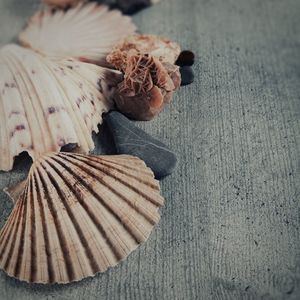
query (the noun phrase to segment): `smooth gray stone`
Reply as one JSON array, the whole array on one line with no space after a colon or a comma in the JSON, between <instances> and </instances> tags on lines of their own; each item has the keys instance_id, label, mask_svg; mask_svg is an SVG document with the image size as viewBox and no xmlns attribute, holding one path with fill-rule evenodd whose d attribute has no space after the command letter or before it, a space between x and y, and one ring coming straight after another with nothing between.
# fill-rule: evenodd
<instances>
[{"instance_id":1,"label":"smooth gray stone","mask_svg":"<svg viewBox=\"0 0 300 300\"><path fill-rule=\"evenodd\" d=\"M135 126L132 122L119 112L113 111L106 116L105 120L113 136L114 141L117 153L120 154L127 154L136 156L145 161L146 165L151 168L154 173L156 178L159 179L163 178L172 173L176 165L177 159L175 153L170 150L166 145L151 136L141 129Z\"/></svg>"},{"instance_id":2,"label":"smooth gray stone","mask_svg":"<svg viewBox=\"0 0 300 300\"><path fill-rule=\"evenodd\" d=\"M124 14L128 14L131 15L138 12L143 9L147 8L147 7L152 5L152 1L150 0L117 0L114 6L112 7L115 8L120 9Z\"/></svg>"},{"instance_id":3,"label":"smooth gray stone","mask_svg":"<svg viewBox=\"0 0 300 300\"><path fill-rule=\"evenodd\" d=\"M178 70L180 70L181 78L181 86L185 86L190 84L194 82L194 78L195 78L193 70L191 66L183 66Z\"/></svg>"}]
</instances>

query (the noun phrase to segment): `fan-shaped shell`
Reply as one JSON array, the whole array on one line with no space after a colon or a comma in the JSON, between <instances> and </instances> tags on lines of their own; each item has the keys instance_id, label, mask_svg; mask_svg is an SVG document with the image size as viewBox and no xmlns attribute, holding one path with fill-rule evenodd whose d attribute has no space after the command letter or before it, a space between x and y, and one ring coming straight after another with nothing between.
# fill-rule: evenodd
<instances>
[{"instance_id":1,"label":"fan-shaped shell","mask_svg":"<svg viewBox=\"0 0 300 300\"><path fill-rule=\"evenodd\" d=\"M80 59L86 61L101 62L105 62L105 57L112 49L114 45L127 36L134 33L136 28L130 17L124 16L117 10L109 10L107 6L93 2L84 5L81 3L75 7L70 9L65 12L60 10L53 12L48 9L38 12L29 20L28 25L23 32L20 33L19 39L22 44L47 55L56 58L71 57Z\"/></svg>"},{"instance_id":2,"label":"fan-shaped shell","mask_svg":"<svg viewBox=\"0 0 300 300\"><path fill-rule=\"evenodd\" d=\"M62 146L69 143L77 143L85 153L94 148L94 144L91 135L92 131L99 131L97 126L102 120L102 113L108 111L113 105L108 96L112 91L111 87L120 75L113 71L97 66L68 59L63 61L55 62L43 57L31 50L15 45L8 45L0 50L0 170L10 170L13 165L14 157L26 150L34 160L43 153L59 151Z\"/></svg>"},{"instance_id":3,"label":"fan-shaped shell","mask_svg":"<svg viewBox=\"0 0 300 300\"><path fill-rule=\"evenodd\" d=\"M163 203L163 199L159 193L159 183L155 180L152 172L140 159L130 156L89 156L67 153L47 154L34 163L30 171L25 190L18 199L8 220L0 233L0 267L9 275L28 282L43 283L66 283L79 280L103 271L124 259L141 243L147 239L153 227L160 219L158 209Z\"/></svg>"}]
</instances>

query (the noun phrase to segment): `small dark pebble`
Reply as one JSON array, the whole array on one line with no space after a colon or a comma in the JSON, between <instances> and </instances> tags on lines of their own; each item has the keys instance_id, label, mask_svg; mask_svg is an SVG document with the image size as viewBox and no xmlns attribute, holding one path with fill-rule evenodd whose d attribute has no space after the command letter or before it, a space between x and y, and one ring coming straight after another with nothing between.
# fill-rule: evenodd
<instances>
[{"instance_id":1,"label":"small dark pebble","mask_svg":"<svg viewBox=\"0 0 300 300\"><path fill-rule=\"evenodd\" d=\"M48 113L51 114L55 113L56 109L56 108L52 106L53 107L49 107L48 109Z\"/></svg>"},{"instance_id":2,"label":"small dark pebble","mask_svg":"<svg viewBox=\"0 0 300 300\"><path fill-rule=\"evenodd\" d=\"M106 115L105 120L112 135L115 145L117 154L126 154L136 156L143 160L147 166L151 168L156 178L161 179L172 173L175 168L177 161L176 155L163 143L152 137L141 129L135 126L132 122L119 112L113 111Z\"/></svg>"},{"instance_id":3,"label":"small dark pebble","mask_svg":"<svg viewBox=\"0 0 300 300\"><path fill-rule=\"evenodd\" d=\"M149 6L151 6L153 1L149 0L117 0L115 4L111 7L114 8L116 8L120 10L125 14L129 14L130 15L136 13L141 10Z\"/></svg>"},{"instance_id":4,"label":"small dark pebble","mask_svg":"<svg viewBox=\"0 0 300 300\"><path fill-rule=\"evenodd\" d=\"M75 143L70 143L65 145L61 148L62 153L63 152L72 152L79 146Z\"/></svg>"},{"instance_id":5,"label":"small dark pebble","mask_svg":"<svg viewBox=\"0 0 300 300\"><path fill-rule=\"evenodd\" d=\"M181 52L175 63L177 65L182 67L185 66L191 66L193 65L195 60L195 56L193 52L189 50L185 50Z\"/></svg>"},{"instance_id":6,"label":"small dark pebble","mask_svg":"<svg viewBox=\"0 0 300 300\"><path fill-rule=\"evenodd\" d=\"M180 67L181 81L181 86L183 86L191 84L194 80L194 73L191 67L189 66L182 66L184 67Z\"/></svg>"}]
</instances>

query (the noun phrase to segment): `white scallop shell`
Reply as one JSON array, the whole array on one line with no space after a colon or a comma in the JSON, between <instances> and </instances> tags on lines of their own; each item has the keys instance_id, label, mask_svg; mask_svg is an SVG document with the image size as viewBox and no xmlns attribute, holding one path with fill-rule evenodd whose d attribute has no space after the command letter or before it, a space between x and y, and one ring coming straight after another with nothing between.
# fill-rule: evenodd
<instances>
[{"instance_id":1,"label":"white scallop shell","mask_svg":"<svg viewBox=\"0 0 300 300\"><path fill-rule=\"evenodd\" d=\"M148 238L154 226L160 219L158 209L164 203L159 191L159 183L155 180L152 172L140 159L130 156L90 156L62 152L57 154L52 153L44 156L34 163L29 174L24 192L20 195L10 216L0 233L0 267L9 275L24 281L38 283L66 283L80 280L85 277L92 276L98 272L102 272L124 259L143 242Z\"/></svg>"},{"instance_id":2,"label":"white scallop shell","mask_svg":"<svg viewBox=\"0 0 300 300\"><path fill-rule=\"evenodd\" d=\"M114 45L127 36L132 34L137 30L130 17L122 15L119 10L111 10L106 6L92 2L85 5L81 3L75 7L66 11L58 10L53 12L49 9L37 12L29 21L27 26L24 31L20 33L19 39L22 44L31 48L50 57L56 58L71 57L87 61L91 61L99 63L105 60L106 55L111 51Z\"/></svg>"},{"instance_id":3,"label":"white scallop shell","mask_svg":"<svg viewBox=\"0 0 300 300\"><path fill-rule=\"evenodd\" d=\"M119 75L114 71L94 65L68 59L57 62L52 61L31 50L15 45L8 45L0 50L0 170L8 170L12 168L15 156L26 150L33 159L38 158L42 153L59 151L67 143L77 143L85 153L94 148L94 144L91 135L92 131L98 132L97 125L102 122L102 113L111 109L113 104L109 99L111 85Z\"/></svg>"}]
</instances>

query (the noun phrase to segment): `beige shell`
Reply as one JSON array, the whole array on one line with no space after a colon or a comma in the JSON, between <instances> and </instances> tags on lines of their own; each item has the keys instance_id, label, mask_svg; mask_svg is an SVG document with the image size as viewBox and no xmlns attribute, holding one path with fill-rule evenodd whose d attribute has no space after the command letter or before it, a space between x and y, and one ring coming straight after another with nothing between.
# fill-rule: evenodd
<instances>
[{"instance_id":1,"label":"beige shell","mask_svg":"<svg viewBox=\"0 0 300 300\"><path fill-rule=\"evenodd\" d=\"M111 109L113 105L109 98L113 89L111 88L119 79L120 74L114 71L94 65L68 59L63 61L55 62L43 57L31 50L15 45L8 45L0 50L0 170L8 171L13 167L14 157L26 150L32 158L37 159L42 153L59 151L61 147L69 143L77 143L85 153L94 148L94 144L91 135L92 131L98 132L97 125L102 122L102 113Z\"/></svg>"},{"instance_id":2,"label":"beige shell","mask_svg":"<svg viewBox=\"0 0 300 300\"><path fill-rule=\"evenodd\" d=\"M20 33L19 38L21 44L29 47L50 57L58 58L71 57L86 61L90 61L98 63L105 62L105 57L112 49L114 45L127 36L134 33L136 29L130 17L124 16L117 10L111 10L106 6L93 2L84 5L81 3L75 7L65 11L60 10L53 12L48 9L38 12L29 20L28 25L23 32Z\"/></svg>"},{"instance_id":3,"label":"beige shell","mask_svg":"<svg viewBox=\"0 0 300 300\"><path fill-rule=\"evenodd\" d=\"M20 196L16 203L10 216L0 233L0 267L9 275L24 281L36 283L66 283L80 280L84 278L106 270L125 258L144 241L148 238L155 224L159 222L160 216L158 210L163 203L163 199L160 195L158 181L154 179L152 171L146 167L143 161L135 157L122 155L116 156L90 156L62 152L58 154L49 154L34 163L29 174L24 192Z\"/></svg>"}]
</instances>

